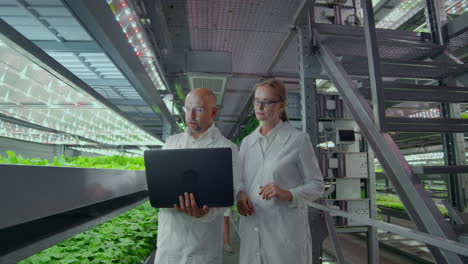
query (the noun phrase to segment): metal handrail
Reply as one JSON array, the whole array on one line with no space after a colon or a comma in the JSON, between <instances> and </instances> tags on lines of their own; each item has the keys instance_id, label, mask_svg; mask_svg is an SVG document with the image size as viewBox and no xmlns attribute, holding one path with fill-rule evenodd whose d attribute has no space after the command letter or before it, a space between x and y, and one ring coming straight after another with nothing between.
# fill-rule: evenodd
<instances>
[{"instance_id":1,"label":"metal handrail","mask_svg":"<svg viewBox=\"0 0 468 264\"><path fill-rule=\"evenodd\" d=\"M417 241L425 243L433 246L456 253L461 255L468 256L468 245L458 242L429 234L404 227L383 222L365 217L354 215L348 212L343 211L339 210L317 203L312 203L308 206L327 212L331 213L332 215L341 216L364 225L371 226L387 231L398 234L405 237L413 239Z\"/></svg>"}]
</instances>

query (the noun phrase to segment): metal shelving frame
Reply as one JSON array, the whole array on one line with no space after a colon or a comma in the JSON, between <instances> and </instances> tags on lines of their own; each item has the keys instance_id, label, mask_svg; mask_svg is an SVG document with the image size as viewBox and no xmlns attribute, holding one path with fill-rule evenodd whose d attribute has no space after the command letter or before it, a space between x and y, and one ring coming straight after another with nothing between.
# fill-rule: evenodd
<instances>
[{"instance_id":1,"label":"metal shelving frame","mask_svg":"<svg viewBox=\"0 0 468 264\"><path fill-rule=\"evenodd\" d=\"M2 183L0 187L0 205L2 217L0 219L0 263L15 263L23 259L110 219L142 203L147 200L147 192L146 177L144 171L57 167L45 166L11 165L1 164L0 169Z\"/></svg>"}]
</instances>

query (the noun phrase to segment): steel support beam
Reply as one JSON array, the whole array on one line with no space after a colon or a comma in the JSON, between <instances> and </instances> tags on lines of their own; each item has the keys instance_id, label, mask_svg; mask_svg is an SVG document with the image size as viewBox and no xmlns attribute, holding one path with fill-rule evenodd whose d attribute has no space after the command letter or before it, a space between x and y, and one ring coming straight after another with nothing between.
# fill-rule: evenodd
<instances>
[{"instance_id":1,"label":"steel support beam","mask_svg":"<svg viewBox=\"0 0 468 264\"><path fill-rule=\"evenodd\" d=\"M373 8L371 0L364 0L363 9L364 26L365 38L368 61L369 76L372 96L372 101L374 116L374 120L377 126L382 132L386 132L385 123L385 118L384 91L382 85L382 80L380 66L380 58L376 32Z\"/></svg>"},{"instance_id":2,"label":"steel support beam","mask_svg":"<svg viewBox=\"0 0 468 264\"><path fill-rule=\"evenodd\" d=\"M302 24L308 21L308 18L310 14L310 10L314 7L316 0L303 0L298 8L295 13L293 17L292 25L296 26L297 25Z\"/></svg>"},{"instance_id":3,"label":"steel support beam","mask_svg":"<svg viewBox=\"0 0 468 264\"><path fill-rule=\"evenodd\" d=\"M425 166L423 167L423 171L421 174L425 175L430 174L439 174L458 173L468 173L468 165L453 165L451 166ZM463 154L464 156L464 151Z\"/></svg>"},{"instance_id":4,"label":"steel support beam","mask_svg":"<svg viewBox=\"0 0 468 264\"><path fill-rule=\"evenodd\" d=\"M444 3L440 0L426 0L426 20L429 21L430 30L433 42L438 44L442 46L446 41L445 33L444 35L443 28L444 25L447 21L447 19L444 7Z\"/></svg>"},{"instance_id":5,"label":"steel support beam","mask_svg":"<svg viewBox=\"0 0 468 264\"><path fill-rule=\"evenodd\" d=\"M454 167L458 167L458 170L463 170L463 167L468 167L468 166L458 166L466 164L465 147L464 133L442 133L443 141L443 147L445 155L444 156L445 165L452 167L452 170L447 170L448 174L448 180L447 185L450 204L461 212L466 211L466 200L463 180L460 176L464 175L456 172ZM448 118L461 115L460 106L457 104L445 104L447 103L441 105L441 112L442 116Z\"/></svg>"},{"instance_id":6,"label":"steel support beam","mask_svg":"<svg viewBox=\"0 0 468 264\"><path fill-rule=\"evenodd\" d=\"M319 33L314 29L314 37L318 38L319 47L318 52L319 59L333 81L350 111L376 155L386 173L391 180L400 198L407 209L413 221L420 230L429 234L446 238L456 241L456 236L452 228L444 219L434 202L424 188L423 184L414 174L390 135L381 132L375 124L373 120L373 112L370 105L358 90L355 83L351 79L339 62L338 58L334 55L329 48L322 44ZM433 247L429 248L439 263L462 263L460 257L452 252Z\"/></svg>"},{"instance_id":7,"label":"steel support beam","mask_svg":"<svg viewBox=\"0 0 468 264\"><path fill-rule=\"evenodd\" d=\"M314 68L319 68L319 73L321 70L321 66L312 53L313 45L311 30L311 24L313 21L313 9L309 9L309 17L305 17L301 20L296 20L298 36L299 52L299 65L300 87L301 113L302 130L308 134L313 145L316 157L319 157L318 142L319 144L318 123L316 96L316 90L315 79L311 77ZM313 223L318 226L326 226L336 252L337 260L337 264L344 264L344 260L340 243L337 238L333 222L329 214L325 213L320 218L320 212L313 208L309 208L309 222ZM323 240L327 237L322 234L324 230L317 230L311 229L313 253L312 258L312 263L315 264L321 263L322 249ZM274 69L271 66L269 70Z\"/></svg>"},{"instance_id":8,"label":"steel support beam","mask_svg":"<svg viewBox=\"0 0 468 264\"><path fill-rule=\"evenodd\" d=\"M83 26L88 32L104 50L130 82L152 109L158 109L161 113L170 123L174 130L179 129L174 118L167 108L161 96L154 86L145 69L122 33L121 29L110 9L106 1L82 0L84 1L63 0L64 4Z\"/></svg>"},{"instance_id":9,"label":"steel support beam","mask_svg":"<svg viewBox=\"0 0 468 264\"><path fill-rule=\"evenodd\" d=\"M367 151L368 175L368 187L369 209L369 218L376 220L378 214L377 209L376 194L377 196L376 187L376 180L374 160L374 154L372 150L366 145ZM379 263L379 242L378 237L377 228L369 226L367 233L367 245L368 263Z\"/></svg>"},{"instance_id":10,"label":"steel support beam","mask_svg":"<svg viewBox=\"0 0 468 264\"><path fill-rule=\"evenodd\" d=\"M232 78L249 78L253 79L270 78L279 78L294 79L298 79L299 75L292 73L275 72L271 72L268 76L263 73L253 73L231 72L217 72L215 73L210 73L210 76L218 76L216 75L223 76L223 77L228 76ZM179 76L186 75L186 73L182 72L172 72L167 74L167 75L172 76ZM197 75L201 75L205 74L206 76L206 73L202 72L190 72L190 74ZM324 78L327 76L323 76Z\"/></svg>"},{"instance_id":11,"label":"steel support beam","mask_svg":"<svg viewBox=\"0 0 468 264\"><path fill-rule=\"evenodd\" d=\"M319 157L318 148L319 141L318 128L318 120L316 98L316 88L315 79L310 77L311 75L311 71L317 71L312 68L319 68L319 73L321 70L321 65L315 58L312 51L313 47L312 46L313 44L310 27L310 23L303 23L297 26L298 30L299 54L299 65L300 87L301 111L301 119L303 131L309 134L311 141L315 151L316 157Z\"/></svg>"},{"instance_id":12,"label":"steel support beam","mask_svg":"<svg viewBox=\"0 0 468 264\"><path fill-rule=\"evenodd\" d=\"M420 132L468 132L468 119L452 118L408 118L390 117L386 117L387 127L388 131Z\"/></svg>"}]
</instances>

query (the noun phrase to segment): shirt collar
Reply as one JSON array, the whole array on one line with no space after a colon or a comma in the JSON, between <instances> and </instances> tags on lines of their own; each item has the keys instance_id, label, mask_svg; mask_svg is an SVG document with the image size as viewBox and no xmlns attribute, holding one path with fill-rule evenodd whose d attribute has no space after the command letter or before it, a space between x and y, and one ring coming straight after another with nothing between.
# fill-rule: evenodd
<instances>
[{"instance_id":1,"label":"shirt collar","mask_svg":"<svg viewBox=\"0 0 468 264\"><path fill-rule=\"evenodd\" d=\"M284 122L280 120L279 122L265 137L276 136L278 140L282 143L286 142L286 141L290 136L292 131L289 129L293 129L289 123L290 122ZM258 142L261 137L264 137L260 132L261 125L252 133L254 134L254 138L251 142L251 146Z\"/></svg>"}]
</instances>

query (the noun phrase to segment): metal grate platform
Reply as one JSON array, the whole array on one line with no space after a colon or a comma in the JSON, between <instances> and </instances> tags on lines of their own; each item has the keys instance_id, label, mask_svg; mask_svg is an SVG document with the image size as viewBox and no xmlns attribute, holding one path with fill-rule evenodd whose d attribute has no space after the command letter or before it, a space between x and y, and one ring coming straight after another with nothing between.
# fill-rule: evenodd
<instances>
[{"instance_id":1,"label":"metal grate platform","mask_svg":"<svg viewBox=\"0 0 468 264\"><path fill-rule=\"evenodd\" d=\"M442 79L468 70L468 66L466 65L451 64L445 63L439 63L423 61L396 59L381 59L381 71L383 77L409 78L418 79ZM368 70L367 57L348 57L343 57L341 63L349 75L354 76L363 76L367 77L369 75Z\"/></svg>"},{"instance_id":2,"label":"metal grate platform","mask_svg":"<svg viewBox=\"0 0 468 264\"><path fill-rule=\"evenodd\" d=\"M411 60L425 59L438 52L442 51L443 48L430 42L424 36L419 33L411 32L377 29L377 37L380 57L384 59L396 59L403 58ZM367 56L366 47L363 27L355 27L338 25L316 24L314 26L323 38L323 43L332 49L333 53L338 56Z\"/></svg>"}]
</instances>

